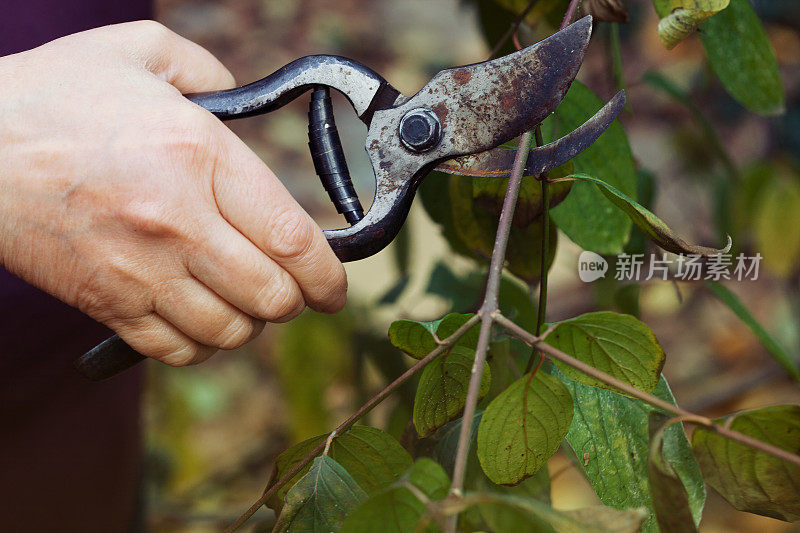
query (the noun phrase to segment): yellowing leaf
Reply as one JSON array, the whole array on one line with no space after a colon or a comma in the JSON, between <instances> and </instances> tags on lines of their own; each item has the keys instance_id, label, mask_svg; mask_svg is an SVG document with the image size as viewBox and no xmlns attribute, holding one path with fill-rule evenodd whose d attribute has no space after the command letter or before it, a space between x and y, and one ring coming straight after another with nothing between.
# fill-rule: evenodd
<instances>
[{"instance_id":1,"label":"yellowing leaf","mask_svg":"<svg viewBox=\"0 0 800 533\"><path fill-rule=\"evenodd\" d=\"M475 201L473 190L477 181L483 178L467 178L460 176L451 176L449 191L453 220L455 220L455 231L463 244L470 250L472 256L479 259L488 260L492 252L498 223L498 216ZM541 246L543 227L542 216L538 216L524 226L512 225L508 245L506 258L508 270L530 284L537 283L541 275ZM549 245L546 264L548 268L554 258L557 242L557 232L554 224L550 224ZM508 180L496 180L504 183Z\"/></svg>"},{"instance_id":2,"label":"yellowing leaf","mask_svg":"<svg viewBox=\"0 0 800 533\"><path fill-rule=\"evenodd\" d=\"M515 211L513 222L517 227L524 227L528 225L541 215L543 208L543 197L541 181L532 176L527 176L522 179ZM477 205L499 218L509 181L507 178L473 178L472 195ZM572 187L572 182L559 182L551 185L549 189L549 205L552 209L564 200ZM574 172L574 166L572 162L568 162L549 171L548 175L550 179L555 179L569 175Z\"/></svg>"},{"instance_id":3,"label":"yellowing leaf","mask_svg":"<svg viewBox=\"0 0 800 533\"><path fill-rule=\"evenodd\" d=\"M728 6L730 0L654 0L654 5L661 18L657 30L659 38L666 48L671 49L696 30L698 26L712 16Z\"/></svg>"},{"instance_id":4,"label":"yellowing leaf","mask_svg":"<svg viewBox=\"0 0 800 533\"><path fill-rule=\"evenodd\" d=\"M711 431L698 427L692 437L692 444L696 458L707 482L737 509L792 522L800 519L800 467L726 438ZM800 405L782 405L742 412L719 421L731 429L796 454L800 448Z\"/></svg>"},{"instance_id":5,"label":"yellowing leaf","mask_svg":"<svg viewBox=\"0 0 800 533\"><path fill-rule=\"evenodd\" d=\"M765 268L778 276L787 277L793 273L800 262L800 183L795 176L786 176L785 179L775 178L760 194L755 210L755 224L756 250L763 255Z\"/></svg>"}]
</instances>

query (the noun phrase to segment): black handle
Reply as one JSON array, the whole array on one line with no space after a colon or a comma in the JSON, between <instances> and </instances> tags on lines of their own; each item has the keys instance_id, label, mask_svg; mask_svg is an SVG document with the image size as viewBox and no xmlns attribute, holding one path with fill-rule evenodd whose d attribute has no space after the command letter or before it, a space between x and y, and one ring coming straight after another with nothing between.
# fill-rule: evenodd
<instances>
[{"instance_id":1,"label":"black handle","mask_svg":"<svg viewBox=\"0 0 800 533\"><path fill-rule=\"evenodd\" d=\"M117 335L113 335L79 358L74 362L74 366L81 375L93 381L102 381L129 369L147 358L134 350Z\"/></svg>"},{"instance_id":2,"label":"black handle","mask_svg":"<svg viewBox=\"0 0 800 533\"><path fill-rule=\"evenodd\" d=\"M364 212L351 181L344 153L335 123L329 89L325 86L317 86L312 92L308 116L309 120L308 132L309 140L309 147L316 172L335 207L338 213L343 214L348 223L355 224L364 217Z\"/></svg>"}]
</instances>

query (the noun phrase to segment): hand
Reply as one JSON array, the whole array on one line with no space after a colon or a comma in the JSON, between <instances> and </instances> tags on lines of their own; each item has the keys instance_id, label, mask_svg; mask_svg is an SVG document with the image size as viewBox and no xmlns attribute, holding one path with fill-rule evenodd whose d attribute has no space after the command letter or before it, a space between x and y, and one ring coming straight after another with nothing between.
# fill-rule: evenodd
<instances>
[{"instance_id":1,"label":"hand","mask_svg":"<svg viewBox=\"0 0 800 533\"><path fill-rule=\"evenodd\" d=\"M151 20L104 27L65 37L29 51L0 59L0 262L6 269L109 326L138 352L175 366L201 362L218 349L236 348L260 333L265 321L288 321L308 306L322 312L337 312L346 300L346 275L319 228L294 200L271 171L248 147L215 117L180 94L233 87L233 76L211 54Z\"/></svg>"}]
</instances>

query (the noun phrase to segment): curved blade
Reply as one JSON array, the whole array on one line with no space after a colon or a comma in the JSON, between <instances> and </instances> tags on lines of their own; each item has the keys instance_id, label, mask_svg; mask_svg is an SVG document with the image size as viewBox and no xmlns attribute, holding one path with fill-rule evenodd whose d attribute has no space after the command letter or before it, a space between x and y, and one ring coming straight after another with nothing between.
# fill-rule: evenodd
<instances>
[{"instance_id":1,"label":"curved blade","mask_svg":"<svg viewBox=\"0 0 800 533\"><path fill-rule=\"evenodd\" d=\"M490 61L441 71L418 93L402 107L425 106L435 111L441 121L445 136L438 152L449 157L485 151L514 138L531 129L556 109L580 68L591 35L592 19L587 16L539 43L509 55Z\"/></svg>"},{"instance_id":2,"label":"curved blade","mask_svg":"<svg viewBox=\"0 0 800 533\"><path fill-rule=\"evenodd\" d=\"M620 113L626 102L625 91L619 91L606 105L580 126L568 134L549 144L531 149L528 157L523 175L528 176L537 175L563 164L576 156L591 145L610 125ZM476 154L468 155L449 160L437 165L436 170L447 173L467 176L508 178L516 155L516 150L500 147Z\"/></svg>"}]
</instances>

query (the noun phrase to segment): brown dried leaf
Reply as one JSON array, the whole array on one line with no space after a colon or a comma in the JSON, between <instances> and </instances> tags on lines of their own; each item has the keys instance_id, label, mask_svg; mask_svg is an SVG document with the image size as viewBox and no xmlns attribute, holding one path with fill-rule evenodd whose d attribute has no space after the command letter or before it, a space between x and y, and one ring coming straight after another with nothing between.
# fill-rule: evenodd
<instances>
[{"instance_id":1,"label":"brown dried leaf","mask_svg":"<svg viewBox=\"0 0 800 533\"><path fill-rule=\"evenodd\" d=\"M624 4L623 0L586 0L583 5L583 10L585 14L590 14L598 21L618 23L629 23L629 17L627 8Z\"/></svg>"}]
</instances>

